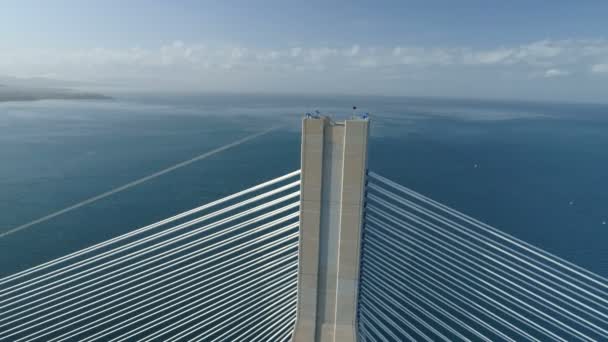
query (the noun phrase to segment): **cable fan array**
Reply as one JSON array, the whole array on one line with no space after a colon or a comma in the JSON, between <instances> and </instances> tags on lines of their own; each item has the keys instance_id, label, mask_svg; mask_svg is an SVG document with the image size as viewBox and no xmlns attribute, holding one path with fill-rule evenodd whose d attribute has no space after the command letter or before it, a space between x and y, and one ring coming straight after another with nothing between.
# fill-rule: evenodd
<instances>
[{"instance_id":1,"label":"cable fan array","mask_svg":"<svg viewBox=\"0 0 608 342\"><path fill-rule=\"evenodd\" d=\"M296 171L224 198L46 263L0 279L0 341L228 341L288 341L293 330L296 308L300 180Z\"/></svg>"},{"instance_id":2,"label":"cable fan array","mask_svg":"<svg viewBox=\"0 0 608 342\"><path fill-rule=\"evenodd\" d=\"M296 313L299 224L300 172L296 171L224 198L46 263L0 279L0 341L290 341ZM413 191L370 171L368 178L360 280L358 320L361 341L402 341L406 340L521 341L597 341L608 340L608 280Z\"/></svg>"},{"instance_id":3,"label":"cable fan array","mask_svg":"<svg viewBox=\"0 0 608 342\"><path fill-rule=\"evenodd\" d=\"M406 340L521 341L608 341L608 280L430 199L377 174L370 172L368 178L359 302L359 329L362 341L402 341Z\"/></svg>"}]
</instances>

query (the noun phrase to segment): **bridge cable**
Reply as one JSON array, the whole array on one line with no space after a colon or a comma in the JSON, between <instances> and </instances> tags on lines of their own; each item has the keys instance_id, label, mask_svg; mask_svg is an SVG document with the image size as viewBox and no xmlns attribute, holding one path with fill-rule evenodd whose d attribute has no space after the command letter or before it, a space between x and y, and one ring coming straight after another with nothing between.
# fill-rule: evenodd
<instances>
[{"instance_id":1,"label":"bridge cable","mask_svg":"<svg viewBox=\"0 0 608 342\"><path fill-rule=\"evenodd\" d=\"M50 214L0 233L0 239L33 226L47 221L51 219L89 204L136 186L163 175L214 155L229 149L236 147L256 138L267 134L280 128L281 127L275 127L250 135L223 146L207 152L154 173L113 189L104 193L94 196L73 205Z\"/></svg>"},{"instance_id":2,"label":"bridge cable","mask_svg":"<svg viewBox=\"0 0 608 342\"><path fill-rule=\"evenodd\" d=\"M96 304L100 303L102 301L115 296L112 296L96 301L85 306L80 306L73 310L67 313L60 315L53 315L52 320L65 316L69 314L87 307L95 305L94 307L93 309L86 312L70 318L72 320L79 317L84 316L89 313L94 312L102 307L116 302L120 305L124 304L124 296L111 301L102 306L97 305ZM261 226L252 230L247 231L241 234L251 235L280 223L295 217L296 216L292 214L286 218L282 218L271 222ZM146 283L153 283L145 287L134 292L127 293L127 295L133 295L143 291L143 295L149 295L151 292L144 292L146 290L165 277L163 276L160 277ZM203 266L210 263L220 257L213 257L209 259L203 259L204 263L202 263L202 267ZM155 290L154 292L166 287L169 287L169 292L174 284L169 283L169 284ZM289 226L282 231L288 231L293 228L297 227L297 223ZM128 289L119 292L116 295L124 293L128 290L132 292L133 288L126 288ZM57 325L57 324L37 332L39 333L47 330ZM27 329L30 329L44 323L44 322L31 326ZM111 311L117 305L105 310L106 311ZM277 235L277 233L273 231L272 235ZM65 325L66 321L63 321L60 323ZM187 277L183 279L191 278L192 276ZM224 254L228 251L224 251L224 252L220 254ZM220 244L225 244L225 241ZM247 244L250 245L251 241ZM73 324L81 321L78 321Z\"/></svg>"},{"instance_id":3,"label":"bridge cable","mask_svg":"<svg viewBox=\"0 0 608 342\"><path fill-rule=\"evenodd\" d=\"M608 334L608 331L587 320L531 291L493 271L506 272L466 251L461 249L456 252L453 248L446 244L445 240L439 239L414 226L398 220L394 216L392 222L397 222L401 227L436 244L441 250L434 250L438 254L445 256L441 249L444 250L458 258L467 261L464 256L473 259L478 262L477 267L470 266L461 261L455 260L458 264L481 275L491 281L496 282L502 286L506 286L497 280L499 279L514 287L519 291L518 294L548 309L561 315L565 315L577 322L585 325L600 334ZM403 212L399 212L402 216L407 217L434 231L435 225L427 225L427 221L418 221L415 217ZM546 292L547 291L536 289L544 294L562 301L562 300ZM465 248L470 249L475 253L479 253L479 251L465 244ZM484 272L480 272L478 265L483 265L489 268L483 268ZM380 199L378 202L388 207L391 207ZM453 241L460 245L463 244L460 240ZM506 273L507 276L515 277L517 275ZM412 237L413 240L422 243L417 238ZM606 321L599 317L594 317L598 320ZM590 308L595 312L601 315L602 313ZM564 302L570 306L573 306L570 303ZM488 258L487 254L481 256ZM448 239L452 240L451 235ZM461 240L467 243L469 243L465 240ZM576 309L580 311L581 307ZM448 257L452 260L456 259ZM534 279L535 282L539 282Z\"/></svg>"},{"instance_id":4,"label":"bridge cable","mask_svg":"<svg viewBox=\"0 0 608 342\"><path fill-rule=\"evenodd\" d=\"M411 196L415 197L426 203L430 204L463 220L470 223L496 237L521 248L551 263L556 266L563 268L584 278L608 290L608 278L600 276L568 261L561 258L541 249L522 240L503 232L491 226L474 219L431 199L392 181L373 172L369 172L370 177L377 180ZM528 258L527 256L522 255L523 257Z\"/></svg>"}]
</instances>

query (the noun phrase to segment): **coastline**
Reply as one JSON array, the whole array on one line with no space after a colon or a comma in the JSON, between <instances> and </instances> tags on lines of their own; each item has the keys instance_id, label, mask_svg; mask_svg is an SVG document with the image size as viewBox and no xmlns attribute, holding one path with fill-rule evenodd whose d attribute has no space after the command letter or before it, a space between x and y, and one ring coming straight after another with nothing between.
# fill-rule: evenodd
<instances>
[{"instance_id":1,"label":"coastline","mask_svg":"<svg viewBox=\"0 0 608 342\"><path fill-rule=\"evenodd\" d=\"M109 100L113 97L97 93L58 89L19 89L3 87L0 87L0 103L13 102L28 102L46 100Z\"/></svg>"}]
</instances>

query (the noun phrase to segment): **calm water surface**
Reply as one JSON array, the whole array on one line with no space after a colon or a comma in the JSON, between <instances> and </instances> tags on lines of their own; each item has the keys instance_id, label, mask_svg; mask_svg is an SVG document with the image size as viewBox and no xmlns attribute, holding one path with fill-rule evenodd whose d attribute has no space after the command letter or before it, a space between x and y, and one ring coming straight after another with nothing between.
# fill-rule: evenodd
<instances>
[{"instance_id":1,"label":"calm water surface","mask_svg":"<svg viewBox=\"0 0 608 342\"><path fill-rule=\"evenodd\" d=\"M359 97L193 95L189 96L120 96L111 101L0 103L0 231L4 231L146 175L276 124L284 125L282 129L245 144L0 240L0 277L126 232L263 181L299 168L299 121L304 112L316 109L348 116L353 103L372 114L373 123L370 153L370 169L602 275L608 275L608 106L430 99Z\"/></svg>"}]
</instances>

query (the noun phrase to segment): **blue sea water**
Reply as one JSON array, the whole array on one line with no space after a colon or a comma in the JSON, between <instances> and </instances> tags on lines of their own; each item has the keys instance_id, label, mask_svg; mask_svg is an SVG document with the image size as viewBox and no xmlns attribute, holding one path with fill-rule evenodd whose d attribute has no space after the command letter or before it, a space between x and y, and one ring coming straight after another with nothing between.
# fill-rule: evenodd
<instances>
[{"instance_id":1,"label":"blue sea water","mask_svg":"<svg viewBox=\"0 0 608 342\"><path fill-rule=\"evenodd\" d=\"M608 105L383 97L234 95L120 95L109 101L47 101L0 104L0 233L7 230L266 128L281 124L282 129L43 223L0 239L0 277L110 238L299 168L300 120L304 112L316 109L347 118L353 105L372 113L372 133L369 162L370 169L601 275L608 276Z\"/></svg>"}]
</instances>

